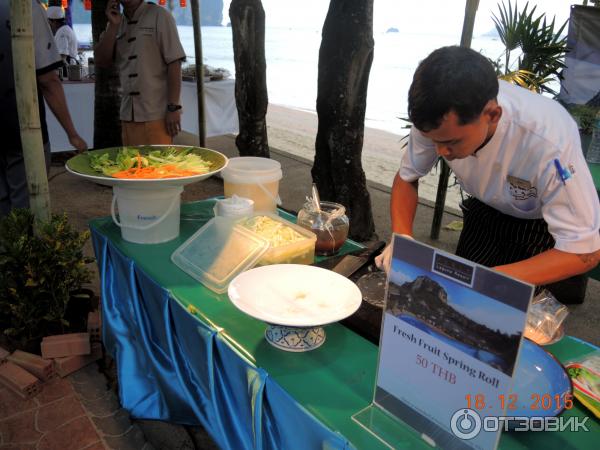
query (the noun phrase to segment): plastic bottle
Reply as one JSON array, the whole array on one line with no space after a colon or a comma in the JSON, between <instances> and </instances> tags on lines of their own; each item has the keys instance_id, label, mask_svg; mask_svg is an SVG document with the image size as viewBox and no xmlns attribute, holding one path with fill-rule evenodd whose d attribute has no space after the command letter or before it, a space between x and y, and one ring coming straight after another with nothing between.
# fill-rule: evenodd
<instances>
[{"instance_id":1,"label":"plastic bottle","mask_svg":"<svg viewBox=\"0 0 600 450\"><path fill-rule=\"evenodd\" d=\"M596 115L594 122L593 129L592 138L587 152L586 161L589 163L600 164L600 110Z\"/></svg>"}]
</instances>

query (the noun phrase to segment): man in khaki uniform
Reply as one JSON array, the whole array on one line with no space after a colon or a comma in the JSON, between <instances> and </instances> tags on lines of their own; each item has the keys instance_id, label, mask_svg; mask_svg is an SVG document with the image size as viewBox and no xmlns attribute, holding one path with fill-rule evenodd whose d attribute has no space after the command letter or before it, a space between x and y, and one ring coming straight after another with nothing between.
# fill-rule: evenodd
<instances>
[{"instance_id":1,"label":"man in khaki uniform","mask_svg":"<svg viewBox=\"0 0 600 450\"><path fill-rule=\"evenodd\" d=\"M181 107L180 102L181 80L181 63L185 58L185 53L180 42L175 22L171 14L162 7L140 0L121 0L124 15L120 13L118 0L109 0L106 11L108 22L107 27L95 49L95 60L98 67L109 67L114 63L118 66L122 90L122 99L120 111L123 145L172 144L172 139L181 129Z\"/></svg>"}]
</instances>

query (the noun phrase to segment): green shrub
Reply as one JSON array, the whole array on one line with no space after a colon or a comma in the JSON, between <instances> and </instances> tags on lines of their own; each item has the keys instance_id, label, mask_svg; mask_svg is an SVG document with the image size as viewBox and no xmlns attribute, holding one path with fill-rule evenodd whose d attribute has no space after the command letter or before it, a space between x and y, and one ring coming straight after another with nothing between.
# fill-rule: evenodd
<instances>
[{"instance_id":1,"label":"green shrub","mask_svg":"<svg viewBox=\"0 0 600 450\"><path fill-rule=\"evenodd\" d=\"M567 108L570 113L578 124L578 126L582 133L591 135L594 124L595 123L596 115L600 110L600 108L590 106L586 105L571 105L567 107Z\"/></svg>"},{"instance_id":2,"label":"green shrub","mask_svg":"<svg viewBox=\"0 0 600 450\"><path fill-rule=\"evenodd\" d=\"M67 220L66 215L52 215L50 222L40 224L34 228L34 217L29 209L16 209L0 220L0 332L12 347L22 348L48 334L62 333L70 330L66 316L67 308L71 302L90 301L80 295L82 285L91 280L91 271L85 266L94 260L83 255L82 249L89 236L89 231L80 233L72 229Z\"/></svg>"}]
</instances>

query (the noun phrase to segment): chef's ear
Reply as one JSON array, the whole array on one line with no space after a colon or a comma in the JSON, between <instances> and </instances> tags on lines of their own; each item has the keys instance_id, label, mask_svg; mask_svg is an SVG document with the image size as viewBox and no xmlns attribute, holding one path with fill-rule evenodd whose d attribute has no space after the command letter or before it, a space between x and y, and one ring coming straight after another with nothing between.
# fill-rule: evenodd
<instances>
[{"instance_id":1,"label":"chef's ear","mask_svg":"<svg viewBox=\"0 0 600 450\"><path fill-rule=\"evenodd\" d=\"M483 114L488 118L490 124L497 124L502 116L502 107L498 104L496 100L490 100L484 108Z\"/></svg>"}]
</instances>

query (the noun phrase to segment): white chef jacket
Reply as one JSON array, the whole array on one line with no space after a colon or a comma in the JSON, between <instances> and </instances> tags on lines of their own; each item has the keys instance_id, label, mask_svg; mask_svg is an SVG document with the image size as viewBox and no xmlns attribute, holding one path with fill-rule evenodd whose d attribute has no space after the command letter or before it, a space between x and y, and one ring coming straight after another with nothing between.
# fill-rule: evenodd
<instances>
[{"instance_id":1,"label":"white chef jacket","mask_svg":"<svg viewBox=\"0 0 600 450\"><path fill-rule=\"evenodd\" d=\"M472 156L447 162L463 189L486 204L504 213L518 218L531 219L543 218L556 242L555 248L569 253L589 253L600 249L600 205L594 183L583 155L577 125L567 111L556 101L501 80L497 100L502 109L502 115L494 134L488 143ZM435 164L438 157L434 143L413 127L406 152L402 158L399 174L404 181L411 182L427 174ZM569 170L571 177L563 181L556 166Z\"/></svg>"},{"instance_id":2,"label":"white chef jacket","mask_svg":"<svg viewBox=\"0 0 600 450\"><path fill-rule=\"evenodd\" d=\"M72 28L67 25L63 25L62 27L58 29L54 37L56 42L57 49L61 55L67 55L75 60L77 59L78 53L78 44L76 36Z\"/></svg>"}]
</instances>

